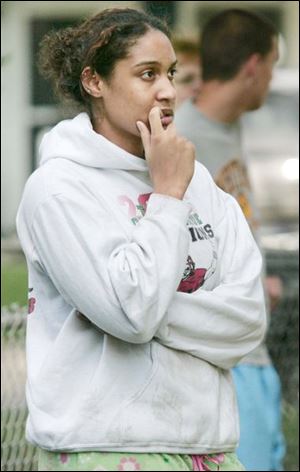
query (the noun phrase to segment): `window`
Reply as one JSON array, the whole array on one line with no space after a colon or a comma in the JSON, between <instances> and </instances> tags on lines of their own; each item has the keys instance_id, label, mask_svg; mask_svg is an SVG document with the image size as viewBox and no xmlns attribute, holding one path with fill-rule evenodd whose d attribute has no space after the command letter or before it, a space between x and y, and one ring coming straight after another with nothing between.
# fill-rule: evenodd
<instances>
[{"instance_id":1,"label":"window","mask_svg":"<svg viewBox=\"0 0 300 472\"><path fill-rule=\"evenodd\" d=\"M63 118L69 117L68 113L60 107L58 101L53 92L49 82L42 77L38 71L37 62L37 57L40 43L43 37L49 32L55 30L63 29L67 27L76 25L81 20L78 18L50 18L37 18L32 20L31 25L31 48L32 52L31 73L31 109L31 113L30 134L32 155L31 168L32 171L38 166L38 148L42 137L45 132Z\"/></svg>"},{"instance_id":2,"label":"window","mask_svg":"<svg viewBox=\"0 0 300 472\"><path fill-rule=\"evenodd\" d=\"M40 43L42 39L48 32L72 26L78 22L74 19L57 19L59 18L47 19L40 18L32 20L31 29L31 42L32 40L31 50L33 51L31 69L32 78L31 101L34 106L45 105L53 105L57 104L57 100L54 96L49 86L49 82L42 78L38 71L37 64L37 55Z\"/></svg>"},{"instance_id":3,"label":"window","mask_svg":"<svg viewBox=\"0 0 300 472\"><path fill-rule=\"evenodd\" d=\"M243 117L244 135L244 149L247 158L255 196L262 216L262 220L271 227L294 229L298 223L299 160L299 102L298 75L297 71L279 69L274 71L274 79L271 85L271 90L265 103L259 110L248 113Z\"/></svg>"}]
</instances>

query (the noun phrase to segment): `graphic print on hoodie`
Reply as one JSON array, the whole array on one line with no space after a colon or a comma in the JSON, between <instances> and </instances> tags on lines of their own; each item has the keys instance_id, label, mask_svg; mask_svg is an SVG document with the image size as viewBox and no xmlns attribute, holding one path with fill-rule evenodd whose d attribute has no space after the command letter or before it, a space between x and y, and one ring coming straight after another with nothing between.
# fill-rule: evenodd
<instances>
[{"instance_id":1,"label":"graphic print on hoodie","mask_svg":"<svg viewBox=\"0 0 300 472\"><path fill-rule=\"evenodd\" d=\"M177 289L178 292L192 293L199 289L215 272L217 264L217 254L215 247L214 233L210 224L203 224L197 213L194 210L190 216L189 216L187 224L191 237L192 244L201 241L208 241L211 246L211 251L207 251L208 256L210 253L210 261L206 261L206 267L201 266L197 267L194 259L189 255L188 255L185 268L182 279ZM143 216L145 215L147 207L147 203L151 195L151 192L149 193L139 195L137 204L129 197L125 195L119 195L118 200L121 205L127 206L128 215L132 223L136 225ZM198 250L194 257L197 258Z\"/></svg>"}]
</instances>

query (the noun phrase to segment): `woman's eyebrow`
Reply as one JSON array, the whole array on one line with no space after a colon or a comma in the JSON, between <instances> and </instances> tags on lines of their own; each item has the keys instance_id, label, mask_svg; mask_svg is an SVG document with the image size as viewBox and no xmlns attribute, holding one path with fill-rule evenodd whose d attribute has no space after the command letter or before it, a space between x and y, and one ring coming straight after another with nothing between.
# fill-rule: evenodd
<instances>
[{"instance_id":1,"label":"woman's eyebrow","mask_svg":"<svg viewBox=\"0 0 300 472\"><path fill-rule=\"evenodd\" d=\"M162 64L158 61L145 61L138 63L133 66L134 68L144 66L161 66ZM169 68L174 67L177 63L178 61L176 60L171 64Z\"/></svg>"}]
</instances>

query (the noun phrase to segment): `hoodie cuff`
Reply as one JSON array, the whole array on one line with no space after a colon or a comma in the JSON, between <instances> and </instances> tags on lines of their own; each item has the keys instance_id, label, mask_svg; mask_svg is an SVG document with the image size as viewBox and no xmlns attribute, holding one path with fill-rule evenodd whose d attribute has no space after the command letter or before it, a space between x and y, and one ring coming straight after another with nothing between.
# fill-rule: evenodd
<instances>
[{"instance_id":1,"label":"hoodie cuff","mask_svg":"<svg viewBox=\"0 0 300 472\"><path fill-rule=\"evenodd\" d=\"M156 193L152 193L147 204L147 209L146 213L148 216L161 214L161 212L166 213L170 216L173 216L178 219L185 219L187 220L192 209L191 205L186 201L177 199L173 197Z\"/></svg>"}]
</instances>

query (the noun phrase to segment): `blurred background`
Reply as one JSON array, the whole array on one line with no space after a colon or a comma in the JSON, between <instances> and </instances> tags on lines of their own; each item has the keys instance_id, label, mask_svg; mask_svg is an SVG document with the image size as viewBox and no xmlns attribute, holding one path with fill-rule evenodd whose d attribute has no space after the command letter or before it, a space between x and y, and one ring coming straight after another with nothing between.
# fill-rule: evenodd
<instances>
[{"instance_id":1,"label":"blurred background","mask_svg":"<svg viewBox=\"0 0 300 472\"><path fill-rule=\"evenodd\" d=\"M286 470L298 470L298 378L298 303L299 299L298 274L299 241L298 236L299 142L299 48L299 1L142 1L131 2L81 1L1 1L1 76L1 112L2 116L1 141L1 301L2 353L1 362L6 366L1 371L2 389L1 470L36 470L35 450L24 441L24 424L26 413L24 395L25 367L24 340L27 297L27 275L25 262L15 233L15 219L18 206L26 180L38 164L37 149L43 133L64 117L70 116L70 110L61 107L51 93L49 85L37 74L36 55L41 38L50 30L76 24L86 17L108 7L129 7L146 10L166 18L175 36L197 40L205 22L219 11L232 7L243 8L261 13L270 19L280 31L280 60L275 70L268 98L262 108L243 117L244 145L256 202L262 218L261 238L267 261L267 271L280 276L284 283L284 297L273 314L267 342L274 362L281 377L284 401L284 428L287 440Z\"/></svg>"}]
</instances>

